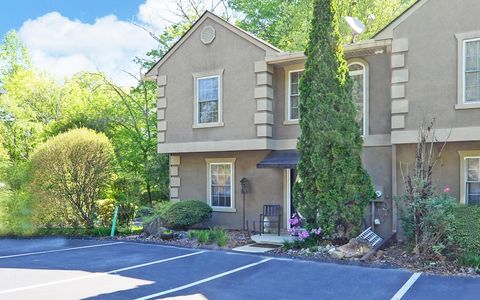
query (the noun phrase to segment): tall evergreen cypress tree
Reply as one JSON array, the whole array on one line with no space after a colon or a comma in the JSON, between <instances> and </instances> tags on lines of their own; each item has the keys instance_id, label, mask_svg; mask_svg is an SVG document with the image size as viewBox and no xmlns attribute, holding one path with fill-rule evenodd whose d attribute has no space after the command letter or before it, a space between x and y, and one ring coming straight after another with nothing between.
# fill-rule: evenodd
<instances>
[{"instance_id":1,"label":"tall evergreen cypress tree","mask_svg":"<svg viewBox=\"0 0 480 300\"><path fill-rule=\"evenodd\" d=\"M301 157L298 167L299 180L295 185L294 203L311 227L321 227L325 234L342 233L351 236L359 226L365 208L374 194L369 176L362 166L361 156L363 141L359 125L355 121L356 111L352 98L352 83L349 77L347 64L344 57L333 0L315 0L314 5L314 14L309 43L306 52L305 70L300 82L300 92L301 96L300 109L301 120L300 121L301 135L299 139L298 147Z\"/></svg>"}]
</instances>

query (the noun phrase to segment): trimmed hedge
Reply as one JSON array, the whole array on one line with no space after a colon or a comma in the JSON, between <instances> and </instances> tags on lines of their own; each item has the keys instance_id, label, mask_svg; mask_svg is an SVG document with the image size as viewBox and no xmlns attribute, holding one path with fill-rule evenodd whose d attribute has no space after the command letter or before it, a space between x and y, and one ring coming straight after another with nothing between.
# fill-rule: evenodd
<instances>
[{"instance_id":1,"label":"trimmed hedge","mask_svg":"<svg viewBox=\"0 0 480 300\"><path fill-rule=\"evenodd\" d=\"M465 253L480 255L480 206L470 205L472 206L460 206L454 209L455 220L453 226L453 230L452 237L455 244Z\"/></svg>"},{"instance_id":2,"label":"trimmed hedge","mask_svg":"<svg viewBox=\"0 0 480 300\"><path fill-rule=\"evenodd\" d=\"M211 207L204 202L195 200L187 200L183 201L177 202L167 206L159 212L161 218L165 223L169 227L181 229L186 229L195 225L206 221L210 219L212 211Z\"/></svg>"}]
</instances>

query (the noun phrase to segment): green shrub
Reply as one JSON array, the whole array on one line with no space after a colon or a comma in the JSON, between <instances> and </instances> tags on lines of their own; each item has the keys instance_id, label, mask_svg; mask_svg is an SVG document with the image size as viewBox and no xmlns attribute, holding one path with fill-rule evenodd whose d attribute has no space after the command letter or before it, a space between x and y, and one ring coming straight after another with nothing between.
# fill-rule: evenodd
<instances>
[{"instance_id":1,"label":"green shrub","mask_svg":"<svg viewBox=\"0 0 480 300\"><path fill-rule=\"evenodd\" d=\"M189 231L189 238L191 239L196 238L199 244L210 244L215 243L219 246L222 247L228 244L228 234L226 230L221 228L212 228L214 229L204 230L193 230Z\"/></svg>"},{"instance_id":2,"label":"green shrub","mask_svg":"<svg viewBox=\"0 0 480 300\"><path fill-rule=\"evenodd\" d=\"M35 189L49 199L55 199L61 203L66 203L72 210L78 222L84 226L93 227L95 216L95 202L110 182L112 177L112 166L114 158L114 152L113 147L108 138L104 135L88 129L75 129L49 139L36 150L31 157Z\"/></svg>"},{"instance_id":3,"label":"green shrub","mask_svg":"<svg viewBox=\"0 0 480 300\"><path fill-rule=\"evenodd\" d=\"M215 228L211 230L210 231L210 241L212 242L216 242L218 246L222 247L228 244L228 234L226 230L224 229L219 228Z\"/></svg>"},{"instance_id":4,"label":"green shrub","mask_svg":"<svg viewBox=\"0 0 480 300\"><path fill-rule=\"evenodd\" d=\"M479 254L469 253L464 253L466 254L462 254L458 260L458 263L461 265L475 268L480 269L480 256Z\"/></svg>"},{"instance_id":5,"label":"green shrub","mask_svg":"<svg viewBox=\"0 0 480 300\"><path fill-rule=\"evenodd\" d=\"M454 209L455 222L453 222L452 239L455 245L457 245L463 253L467 253L475 255L480 256L480 206L470 205L472 206L465 206L461 205Z\"/></svg>"},{"instance_id":6,"label":"green shrub","mask_svg":"<svg viewBox=\"0 0 480 300\"><path fill-rule=\"evenodd\" d=\"M413 221L414 219L413 214L414 210L423 212L420 224L422 229L422 234L417 242L422 254L442 255L451 243L451 235L454 229L453 225L455 221L455 216L454 212L456 207L456 199L452 197L447 193L443 193L439 195L434 195L424 199L419 198L404 211L401 218L403 227L407 240L415 245L415 234Z\"/></svg>"},{"instance_id":7,"label":"green shrub","mask_svg":"<svg viewBox=\"0 0 480 300\"><path fill-rule=\"evenodd\" d=\"M196 224L204 222L210 219L212 211L211 207L204 202L199 201L195 200L186 200L166 205L159 210L159 215L168 226L174 228L185 229L191 227Z\"/></svg>"},{"instance_id":8,"label":"green shrub","mask_svg":"<svg viewBox=\"0 0 480 300\"><path fill-rule=\"evenodd\" d=\"M97 222L98 222L100 226L107 226L107 227L112 225L114 211L115 209L116 203L115 199L108 199L98 200L96 201L97 211Z\"/></svg>"}]
</instances>

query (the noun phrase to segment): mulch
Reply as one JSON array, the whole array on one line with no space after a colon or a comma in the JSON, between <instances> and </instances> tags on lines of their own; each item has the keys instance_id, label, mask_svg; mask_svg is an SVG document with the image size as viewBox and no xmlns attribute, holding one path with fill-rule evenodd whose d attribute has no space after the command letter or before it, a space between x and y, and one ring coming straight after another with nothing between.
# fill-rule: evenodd
<instances>
[{"instance_id":1,"label":"mulch","mask_svg":"<svg viewBox=\"0 0 480 300\"><path fill-rule=\"evenodd\" d=\"M153 235L148 236L147 234L143 233L139 235L121 236L114 237L113 239L118 240L122 240L139 242L154 243L175 246L191 248L210 249L222 249L227 250L235 248L241 246L254 243L246 231L238 230L228 230L228 241L226 246L220 247L216 244L201 244L195 239L190 239L187 232L183 231L175 232L175 239L169 240L165 240L160 237L161 236Z\"/></svg>"}]
</instances>

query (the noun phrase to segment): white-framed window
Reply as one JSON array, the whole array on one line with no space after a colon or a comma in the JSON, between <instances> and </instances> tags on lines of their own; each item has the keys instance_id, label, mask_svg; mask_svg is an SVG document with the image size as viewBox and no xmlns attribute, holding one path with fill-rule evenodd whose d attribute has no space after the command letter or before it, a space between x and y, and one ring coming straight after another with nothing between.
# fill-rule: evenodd
<instances>
[{"instance_id":1,"label":"white-framed window","mask_svg":"<svg viewBox=\"0 0 480 300\"><path fill-rule=\"evenodd\" d=\"M480 205L480 157L465 157L464 161L465 165L465 204L470 205L477 204L475 205Z\"/></svg>"},{"instance_id":2,"label":"white-framed window","mask_svg":"<svg viewBox=\"0 0 480 300\"><path fill-rule=\"evenodd\" d=\"M464 96L463 103L465 104L480 103L480 38L475 39L464 40L463 66L464 86Z\"/></svg>"},{"instance_id":3,"label":"white-framed window","mask_svg":"<svg viewBox=\"0 0 480 300\"><path fill-rule=\"evenodd\" d=\"M304 70L294 70L288 72L288 88L287 115L288 121L298 121L300 117L299 114L300 92L299 87L300 79L303 74Z\"/></svg>"},{"instance_id":4,"label":"white-framed window","mask_svg":"<svg viewBox=\"0 0 480 300\"><path fill-rule=\"evenodd\" d=\"M207 72L195 73L193 74L194 82L194 121L193 128L203 128L223 126L222 99L222 77L224 70L222 69Z\"/></svg>"},{"instance_id":5,"label":"white-framed window","mask_svg":"<svg viewBox=\"0 0 480 300\"><path fill-rule=\"evenodd\" d=\"M214 211L235 212L235 181L234 177L235 171L235 159L207 159L207 195L208 203Z\"/></svg>"},{"instance_id":6,"label":"white-framed window","mask_svg":"<svg viewBox=\"0 0 480 300\"><path fill-rule=\"evenodd\" d=\"M219 112L220 90L220 76L216 75L207 77L197 78L197 116L198 124L217 123L219 122Z\"/></svg>"},{"instance_id":7,"label":"white-framed window","mask_svg":"<svg viewBox=\"0 0 480 300\"><path fill-rule=\"evenodd\" d=\"M367 135L367 127L368 129L367 120L367 98L368 94L367 67L365 63L357 61L348 64L349 74L353 82L352 92L352 96L357 112L356 116L356 120L360 127L363 136Z\"/></svg>"}]
</instances>

